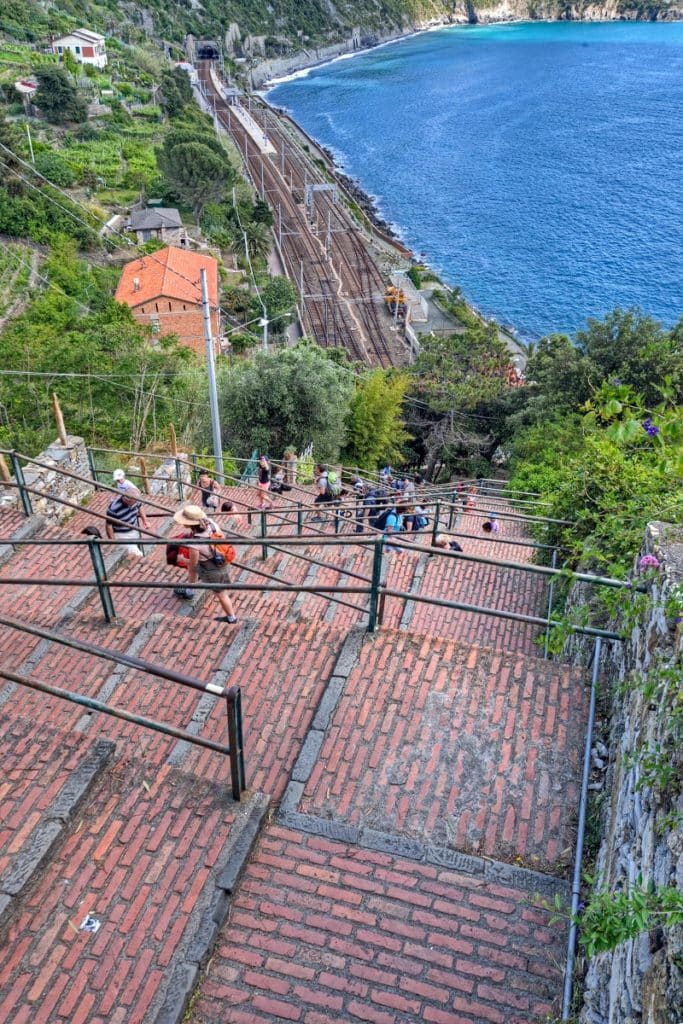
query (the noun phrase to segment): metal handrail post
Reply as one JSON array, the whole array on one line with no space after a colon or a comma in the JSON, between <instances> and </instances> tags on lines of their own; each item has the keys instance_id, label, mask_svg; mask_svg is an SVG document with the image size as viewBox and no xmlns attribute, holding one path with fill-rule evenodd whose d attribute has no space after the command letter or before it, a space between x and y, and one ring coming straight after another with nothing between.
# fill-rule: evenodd
<instances>
[{"instance_id":1,"label":"metal handrail post","mask_svg":"<svg viewBox=\"0 0 683 1024\"><path fill-rule=\"evenodd\" d=\"M554 594L554 588L555 578L551 576L548 591L548 608L547 625L545 633L544 652L544 659L547 661L549 650L550 627ZM556 569L557 554L557 550L553 548L551 563L551 568Z\"/></svg>"},{"instance_id":2,"label":"metal handrail post","mask_svg":"<svg viewBox=\"0 0 683 1024\"><path fill-rule=\"evenodd\" d=\"M93 453L90 447L86 447L86 452L92 479L95 485L95 490L99 490L98 483L99 485L98 472Z\"/></svg>"},{"instance_id":3,"label":"metal handrail post","mask_svg":"<svg viewBox=\"0 0 683 1024\"><path fill-rule=\"evenodd\" d=\"M436 543L436 538L439 531L440 507L440 502L437 501L434 508L433 524L432 529L431 545L434 547Z\"/></svg>"},{"instance_id":4,"label":"metal handrail post","mask_svg":"<svg viewBox=\"0 0 683 1024\"><path fill-rule=\"evenodd\" d=\"M588 721L584 753L583 772L580 800L571 902L570 922L565 969L561 1021L569 1021L571 1016L572 987L577 935L578 930L577 919L581 886L581 872L586 819L592 745L596 703L597 684L598 680L602 641L598 636L595 641Z\"/></svg>"},{"instance_id":5,"label":"metal handrail post","mask_svg":"<svg viewBox=\"0 0 683 1024\"><path fill-rule=\"evenodd\" d=\"M88 542L88 546L95 575L100 598L106 622L111 623L116 617L113 601L110 588L106 585L108 581L105 563L98 538L91 538Z\"/></svg>"},{"instance_id":6,"label":"metal handrail post","mask_svg":"<svg viewBox=\"0 0 683 1024\"><path fill-rule=\"evenodd\" d=\"M300 507L296 512L297 518L297 536L301 537L303 533L303 511Z\"/></svg>"},{"instance_id":7,"label":"metal handrail post","mask_svg":"<svg viewBox=\"0 0 683 1024\"><path fill-rule=\"evenodd\" d=\"M228 689L226 695L228 722L228 734L230 755L230 767L233 798L237 801L241 801L241 792L246 789L241 702L241 689L236 686Z\"/></svg>"},{"instance_id":8,"label":"metal handrail post","mask_svg":"<svg viewBox=\"0 0 683 1024\"><path fill-rule=\"evenodd\" d=\"M33 509L29 493L26 488L25 479L19 456L14 450L10 454L13 471L17 484L24 513L28 518L33 514Z\"/></svg>"},{"instance_id":9,"label":"metal handrail post","mask_svg":"<svg viewBox=\"0 0 683 1024\"><path fill-rule=\"evenodd\" d=\"M191 473L191 481L193 484L196 483L198 475L198 457L197 453L190 453Z\"/></svg>"},{"instance_id":10,"label":"metal handrail post","mask_svg":"<svg viewBox=\"0 0 683 1024\"><path fill-rule=\"evenodd\" d=\"M384 590L387 584L387 580L385 579L380 582L381 589L378 606L377 625L383 626L386 596Z\"/></svg>"},{"instance_id":11,"label":"metal handrail post","mask_svg":"<svg viewBox=\"0 0 683 1024\"><path fill-rule=\"evenodd\" d=\"M263 509L260 513L261 533L261 538L267 538L267 512ZM266 561L268 557L268 547L264 543L261 547L261 552L262 560Z\"/></svg>"},{"instance_id":12,"label":"metal handrail post","mask_svg":"<svg viewBox=\"0 0 683 1024\"><path fill-rule=\"evenodd\" d=\"M184 489L180 465L180 461L176 456L174 460L176 481L179 501L184 501Z\"/></svg>"},{"instance_id":13,"label":"metal handrail post","mask_svg":"<svg viewBox=\"0 0 683 1024\"><path fill-rule=\"evenodd\" d=\"M452 531L453 525L454 505L456 496L456 492L452 491L450 496L450 500L448 522L448 531Z\"/></svg>"},{"instance_id":14,"label":"metal handrail post","mask_svg":"<svg viewBox=\"0 0 683 1024\"><path fill-rule=\"evenodd\" d=\"M338 535L340 531L340 521L341 519L338 508L333 514L334 534Z\"/></svg>"},{"instance_id":15,"label":"metal handrail post","mask_svg":"<svg viewBox=\"0 0 683 1024\"><path fill-rule=\"evenodd\" d=\"M381 579L383 555L384 534L376 540L374 548L372 576L368 614L368 624L367 631L372 633L376 630L378 614L379 592L381 585Z\"/></svg>"}]
</instances>

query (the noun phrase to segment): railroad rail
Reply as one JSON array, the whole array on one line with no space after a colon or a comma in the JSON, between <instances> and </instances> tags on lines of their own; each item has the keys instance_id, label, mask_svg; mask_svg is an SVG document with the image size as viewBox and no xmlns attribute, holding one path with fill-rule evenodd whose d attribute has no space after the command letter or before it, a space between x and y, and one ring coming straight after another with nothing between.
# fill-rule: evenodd
<instances>
[{"instance_id":1,"label":"railroad rail","mask_svg":"<svg viewBox=\"0 0 683 1024\"><path fill-rule=\"evenodd\" d=\"M229 134L241 155L252 185L273 210L275 218L274 232L286 272L300 292L300 315L303 328L322 347L344 347L351 357L368 365L386 367L405 364L409 358L407 345L384 310L383 297L385 282L363 235L342 203L335 202L331 192L321 191L315 193L313 220L309 220L304 200L307 185L330 184L319 168L285 129L268 105L252 97L250 104L250 115L267 134L276 151L274 156L264 156L214 85L210 61L198 64L201 85L215 112L216 119Z\"/></svg>"}]
</instances>

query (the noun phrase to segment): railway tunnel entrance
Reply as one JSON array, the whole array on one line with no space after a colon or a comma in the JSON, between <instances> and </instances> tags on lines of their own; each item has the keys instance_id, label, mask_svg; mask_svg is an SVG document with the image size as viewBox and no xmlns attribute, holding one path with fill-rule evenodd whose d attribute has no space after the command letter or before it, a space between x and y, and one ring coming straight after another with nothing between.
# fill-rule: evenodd
<instances>
[{"instance_id":1,"label":"railway tunnel entrance","mask_svg":"<svg viewBox=\"0 0 683 1024\"><path fill-rule=\"evenodd\" d=\"M211 40L197 40L195 47L196 58L199 60L220 60L220 47L217 41Z\"/></svg>"}]
</instances>

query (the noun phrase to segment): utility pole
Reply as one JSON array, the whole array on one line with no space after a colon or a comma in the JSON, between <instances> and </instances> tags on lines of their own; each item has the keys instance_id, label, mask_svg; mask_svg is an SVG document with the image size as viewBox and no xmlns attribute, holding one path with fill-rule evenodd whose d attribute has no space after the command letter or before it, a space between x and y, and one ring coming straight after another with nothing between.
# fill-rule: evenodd
<instances>
[{"instance_id":1,"label":"utility pole","mask_svg":"<svg viewBox=\"0 0 683 1024\"><path fill-rule=\"evenodd\" d=\"M281 203L278 203L279 225L278 232L279 242L280 250L282 246L282 214Z\"/></svg>"},{"instance_id":2,"label":"utility pole","mask_svg":"<svg viewBox=\"0 0 683 1024\"><path fill-rule=\"evenodd\" d=\"M213 444L215 472L219 482L223 482L223 466L222 445L216 385L214 345L212 335L211 316L206 276L206 271L202 267L200 274L204 332L206 351Z\"/></svg>"},{"instance_id":3,"label":"utility pole","mask_svg":"<svg viewBox=\"0 0 683 1024\"><path fill-rule=\"evenodd\" d=\"M30 129L30 126L27 120L26 127L31 163L35 164L34 154Z\"/></svg>"}]
</instances>

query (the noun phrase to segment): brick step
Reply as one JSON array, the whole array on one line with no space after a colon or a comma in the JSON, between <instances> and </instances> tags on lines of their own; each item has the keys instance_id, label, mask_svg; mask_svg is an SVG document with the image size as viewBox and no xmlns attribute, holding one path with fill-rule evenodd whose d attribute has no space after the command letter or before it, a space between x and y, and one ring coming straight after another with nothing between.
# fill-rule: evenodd
<instances>
[{"instance_id":1,"label":"brick step","mask_svg":"<svg viewBox=\"0 0 683 1024\"><path fill-rule=\"evenodd\" d=\"M75 732L68 733L20 716L0 714L0 731L3 749L3 781L0 785L0 800L2 807L2 823L0 827L0 928L4 929L16 911L19 900L43 864L109 761L114 749L113 744L105 742L94 743Z\"/></svg>"},{"instance_id":2,"label":"brick step","mask_svg":"<svg viewBox=\"0 0 683 1024\"><path fill-rule=\"evenodd\" d=\"M356 830L370 829L452 850L488 856L540 870L564 871L573 850L573 810L578 804L581 759L587 714L587 687L580 671L525 655L466 645L444 638L422 637L386 630L365 641L335 705L315 740L317 755L303 774L294 772L294 802L286 801L297 813L340 822Z\"/></svg>"},{"instance_id":3,"label":"brick step","mask_svg":"<svg viewBox=\"0 0 683 1024\"><path fill-rule=\"evenodd\" d=\"M0 994L5 1022L96 1021L133 1024L163 1019L185 997L201 963L207 957L229 905L228 899L267 808L267 801L257 793L247 793L240 804L233 802L224 772L203 780L166 765L153 765L124 749L115 756L90 793L13 914L0 953ZM88 916L100 922L96 933L81 929Z\"/></svg>"},{"instance_id":4,"label":"brick step","mask_svg":"<svg viewBox=\"0 0 683 1024\"><path fill-rule=\"evenodd\" d=\"M154 614L145 622L129 620L122 625L107 626L101 620L95 625L87 618L69 622L66 634L139 657L221 686L238 685L242 690L249 783L270 794L281 795L345 636L325 623L290 623L277 616L241 620L234 628L206 616L170 618ZM184 730L199 730L222 743L227 743L227 711L223 700L52 642L35 640L23 662L12 661L15 669L139 715L150 717ZM172 738L99 713L83 711L82 707L6 682L0 692L0 704L7 716L20 716L96 738L112 739L159 766L171 757L173 765L196 761L198 772L212 778L221 756L209 751L191 754ZM9 651L14 638L26 635L3 629L0 635Z\"/></svg>"},{"instance_id":5,"label":"brick step","mask_svg":"<svg viewBox=\"0 0 683 1024\"><path fill-rule=\"evenodd\" d=\"M338 1024L359 1020L382 1024L528 1024L555 1016L559 1011L566 928L550 924L550 914L536 906L524 872L510 871L508 880L501 881L494 870L477 876L454 867L427 864L270 824L264 830L234 896L229 924L222 929L209 969L200 977L187 1024L287 1021ZM568 887L557 879L546 879L543 891L551 904L556 893L566 900Z\"/></svg>"}]
</instances>

